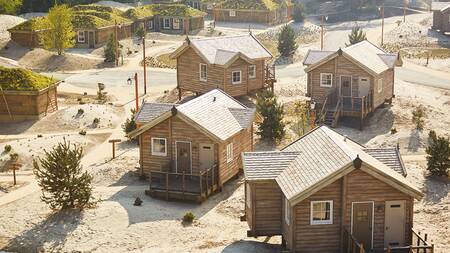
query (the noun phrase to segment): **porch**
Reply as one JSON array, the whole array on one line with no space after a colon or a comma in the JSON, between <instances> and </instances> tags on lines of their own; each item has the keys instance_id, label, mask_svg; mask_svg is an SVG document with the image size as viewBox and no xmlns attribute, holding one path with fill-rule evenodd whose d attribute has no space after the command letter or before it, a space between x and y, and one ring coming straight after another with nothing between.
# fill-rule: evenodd
<instances>
[{"instance_id":1,"label":"porch","mask_svg":"<svg viewBox=\"0 0 450 253\"><path fill-rule=\"evenodd\" d=\"M267 65L265 66L264 75L264 87L266 88L270 88L273 93L274 89L274 85L277 81L275 75L275 65L273 64L271 65Z\"/></svg>"},{"instance_id":2,"label":"porch","mask_svg":"<svg viewBox=\"0 0 450 253\"><path fill-rule=\"evenodd\" d=\"M428 238L427 234L424 234L424 237L422 237L421 232L417 232L412 229L411 231L412 235L412 241L411 245L403 246L394 246L388 245L388 247L383 249L377 250L366 250L363 244L358 242L354 236L346 229L344 229L343 252L346 253L434 253L434 244L430 244L427 242Z\"/></svg>"},{"instance_id":3,"label":"porch","mask_svg":"<svg viewBox=\"0 0 450 253\"><path fill-rule=\"evenodd\" d=\"M218 165L214 165L208 169L201 171L197 174L186 173L185 171L178 173L173 170L163 171L151 171L149 175L149 190L145 193L156 198L160 198L168 200L180 200L201 202L205 200L218 189Z\"/></svg>"}]
</instances>

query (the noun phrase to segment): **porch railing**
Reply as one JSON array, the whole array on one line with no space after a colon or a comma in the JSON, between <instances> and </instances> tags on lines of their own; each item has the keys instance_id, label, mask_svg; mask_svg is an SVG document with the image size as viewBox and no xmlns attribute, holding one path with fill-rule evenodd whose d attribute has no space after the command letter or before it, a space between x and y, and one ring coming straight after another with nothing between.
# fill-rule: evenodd
<instances>
[{"instance_id":1,"label":"porch railing","mask_svg":"<svg viewBox=\"0 0 450 253\"><path fill-rule=\"evenodd\" d=\"M434 244L430 244L427 242L428 238L428 234L424 234L424 237L422 237L421 233L416 231L412 230L412 245L406 246L391 246L389 245L387 249L387 253L401 253L405 252L412 253L434 253Z\"/></svg>"},{"instance_id":2,"label":"porch railing","mask_svg":"<svg viewBox=\"0 0 450 253\"><path fill-rule=\"evenodd\" d=\"M186 195L197 195L205 198L212 194L217 187L218 183L218 167L219 166L215 165L210 168L206 170L202 171L198 174L193 174L182 172L182 173L163 171L151 171L149 176L150 192L154 191L165 192L167 200L169 198L169 194L174 193L180 193L183 197Z\"/></svg>"},{"instance_id":3,"label":"porch railing","mask_svg":"<svg viewBox=\"0 0 450 253\"><path fill-rule=\"evenodd\" d=\"M365 253L364 249L363 244L359 243L358 242L354 236L346 229L344 229L343 251L345 253Z\"/></svg>"},{"instance_id":4,"label":"porch railing","mask_svg":"<svg viewBox=\"0 0 450 253\"><path fill-rule=\"evenodd\" d=\"M265 68L265 85L270 87L272 92L273 92L274 84L276 82L275 71L275 65L266 65Z\"/></svg>"}]
</instances>

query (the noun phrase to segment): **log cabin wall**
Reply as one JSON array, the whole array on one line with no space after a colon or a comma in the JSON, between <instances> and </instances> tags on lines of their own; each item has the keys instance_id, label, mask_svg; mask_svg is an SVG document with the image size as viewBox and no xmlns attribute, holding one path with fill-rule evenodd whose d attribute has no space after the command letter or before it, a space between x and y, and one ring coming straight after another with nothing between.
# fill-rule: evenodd
<instances>
[{"instance_id":1,"label":"log cabin wall","mask_svg":"<svg viewBox=\"0 0 450 253\"><path fill-rule=\"evenodd\" d=\"M232 96L239 96L247 94L252 91L262 89L264 85L264 60L259 60L255 61L255 64L251 64L241 59L239 59L225 70L225 83L224 90ZM240 84L232 84L232 73L235 71L241 71L242 75L241 76L242 80ZM249 78L249 67L253 65L256 67L256 78Z\"/></svg>"},{"instance_id":2,"label":"log cabin wall","mask_svg":"<svg viewBox=\"0 0 450 253\"><path fill-rule=\"evenodd\" d=\"M299 203L293 207L293 212L296 218L293 230L294 236L294 248L296 252L339 252L340 246L341 221L343 221L344 227L351 231L351 222L352 202L374 201L373 246L375 250L384 248L385 214L385 201L401 200L405 200L405 244L410 244L412 235L411 233L413 218L413 198L403 193L381 181L366 173L361 170L355 170L347 175L347 184L343 185L344 180L342 178L327 186ZM333 224L325 225L310 225L311 213L311 201L316 201L319 200L333 200ZM342 205L341 187L346 187L345 204L344 208ZM345 213L344 217L340 217L343 209Z\"/></svg>"},{"instance_id":3,"label":"log cabin wall","mask_svg":"<svg viewBox=\"0 0 450 253\"><path fill-rule=\"evenodd\" d=\"M375 77L373 84L374 85L373 92L373 107L376 108L384 104L386 100L388 100L392 99L394 92L393 94L394 80L394 70L389 69L385 71L379 75ZM380 93L378 90L378 80L379 80L382 79L382 89Z\"/></svg>"},{"instance_id":4,"label":"log cabin wall","mask_svg":"<svg viewBox=\"0 0 450 253\"><path fill-rule=\"evenodd\" d=\"M239 22L260 23L269 25L273 25L282 23L288 21L290 16L290 10L287 8L279 8L281 9L271 11L265 10L261 10L225 9L213 9L213 16L217 22ZM234 12L235 16L230 15L230 12Z\"/></svg>"}]
</instances>

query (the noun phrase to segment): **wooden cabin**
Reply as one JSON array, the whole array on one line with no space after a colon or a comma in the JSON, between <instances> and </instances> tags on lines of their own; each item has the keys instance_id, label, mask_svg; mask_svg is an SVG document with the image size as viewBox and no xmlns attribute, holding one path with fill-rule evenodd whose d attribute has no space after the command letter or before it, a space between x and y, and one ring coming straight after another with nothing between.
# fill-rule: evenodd
<instances>
[{"instance_id":1,"label":"wooden cabin","mask_svg":"<svg viewBox=\"0 0 450 253\"><path fill-rule=\"evenodd\" d=\"M247 221L249 227L248 236L268 236L281 235L286 252L382 252L389 247L394 251L400 247L412 245L412 237L416 244L418 234L412 231L414 199L420 200L424 195L405 178L406 171L397 148L367 148L335 132L326 126L322 126L313 130L280 151L243 153L242 157L245 177L245 216L241 218ZM427 253L432 246L425 246L420 249Z\"/></svg>"},{"instance_id":2,"label":"wooden cabin","mask_svg":"<svg viewBox=\"0 0 450 253\"><path fill-rule=\"evenodd\" d=\"M220 0L218 1L210 1L212 6L212 16L216 22L258 23L268 25L275 25L288 22L291 20L292 4L290 0L256 0L250 1L228 0Z\"/></svg>"},{"instance_id":3,"label":"wooden cabin","mask_svg":"<svg viewBox=\"0 0 450 253\"><path fill-rule=\"evenodd\" d=\"M204 200L211 194L222 187L229 180L238 174L241 164L241 152L253 151L253 123L255 115L255 109L248 108L219 89L216 89L183 104L144 103L136 115L138 129L128 135L132 138L138 138L140 147L140 164L142 174L149 178L150 187L147 193L155 197L160 197L168 199L182 199L200 201Z\"/></svg>"},{"instance_id":4,"label":"wooden cabin","mask_svg":"<svg viewBox=\"0 0 450 253\"><path fill-rule=\"evenodd\" d=\"M314 103L318 119L323 120L325 124L334 127L338 124L340 117L350 117L357 118L360 122L362 129L363 122L369 114L387 102L391 103L394 96L394 67L402 64L398 54L389 54L366 40L361 42L336 51L322 51L312 50L308 51L303 63L306 66L305 71L307 74L307 96L311 97L311 102Z\"/></svg>"},{"instance_id":5,"label":"wooden cabin","mask_svg":"<svg viewBox=\"0 0 450 253\"><path fill-rule=\"evenodd\" d=\"M269 87L273 88L273 84L276 82L275 77L274 67L269 67L268 62L272 57L271 53L252 35L245 35L195 39L191 40L187 38L183 45L176 50L170 57L177 60L177 84L180 100L183 91L189 91L201 94L217 88L221 89L232 96L242 96Z\"/></svg>"},{"instance_id":6,"label":"wooden cabin","mask_svg":"<svg viewBox=\"0 0 450 253\"><path fill-rule=\"evenodd\" d=\"M450 36L450 2L432 2L431 6L431 10L433 13L433 20L432 29L438 30L442 33L446 34L447 32Z\"/></svg>"}]
</instances>

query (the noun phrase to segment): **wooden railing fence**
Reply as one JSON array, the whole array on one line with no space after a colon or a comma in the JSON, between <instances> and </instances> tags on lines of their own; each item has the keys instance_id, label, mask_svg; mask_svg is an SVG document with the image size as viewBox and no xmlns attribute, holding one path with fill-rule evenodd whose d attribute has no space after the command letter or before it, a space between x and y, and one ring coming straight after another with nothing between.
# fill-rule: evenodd
<instances>
[{"instance_id":1,"label":"wooden railing fence","mask_svg":"<svg viewBox=\"0 0 450 253\"><path fill-rule=\"evenodd\" d=\"M417 231L412 230L412 245L406 246L388 246L387 251L387 253L405 253L403 252L412 253L434 253L434 244L430 244L427 242L428 238L428 236L425 232L423 239L420 232L415 232Z\"/></svg>"},{"instance_id":2,"label":"wooden railing fence","mask_svg":"<svg viewBox=\"0 0 450 253\"><path fill-rule=\"evenodd\" d=\"M356 238L346 229L344 229L344 233L343 250L344 253L365 253L364 249L363 244L357 242Z\"/></svg>"}]
</instances>

